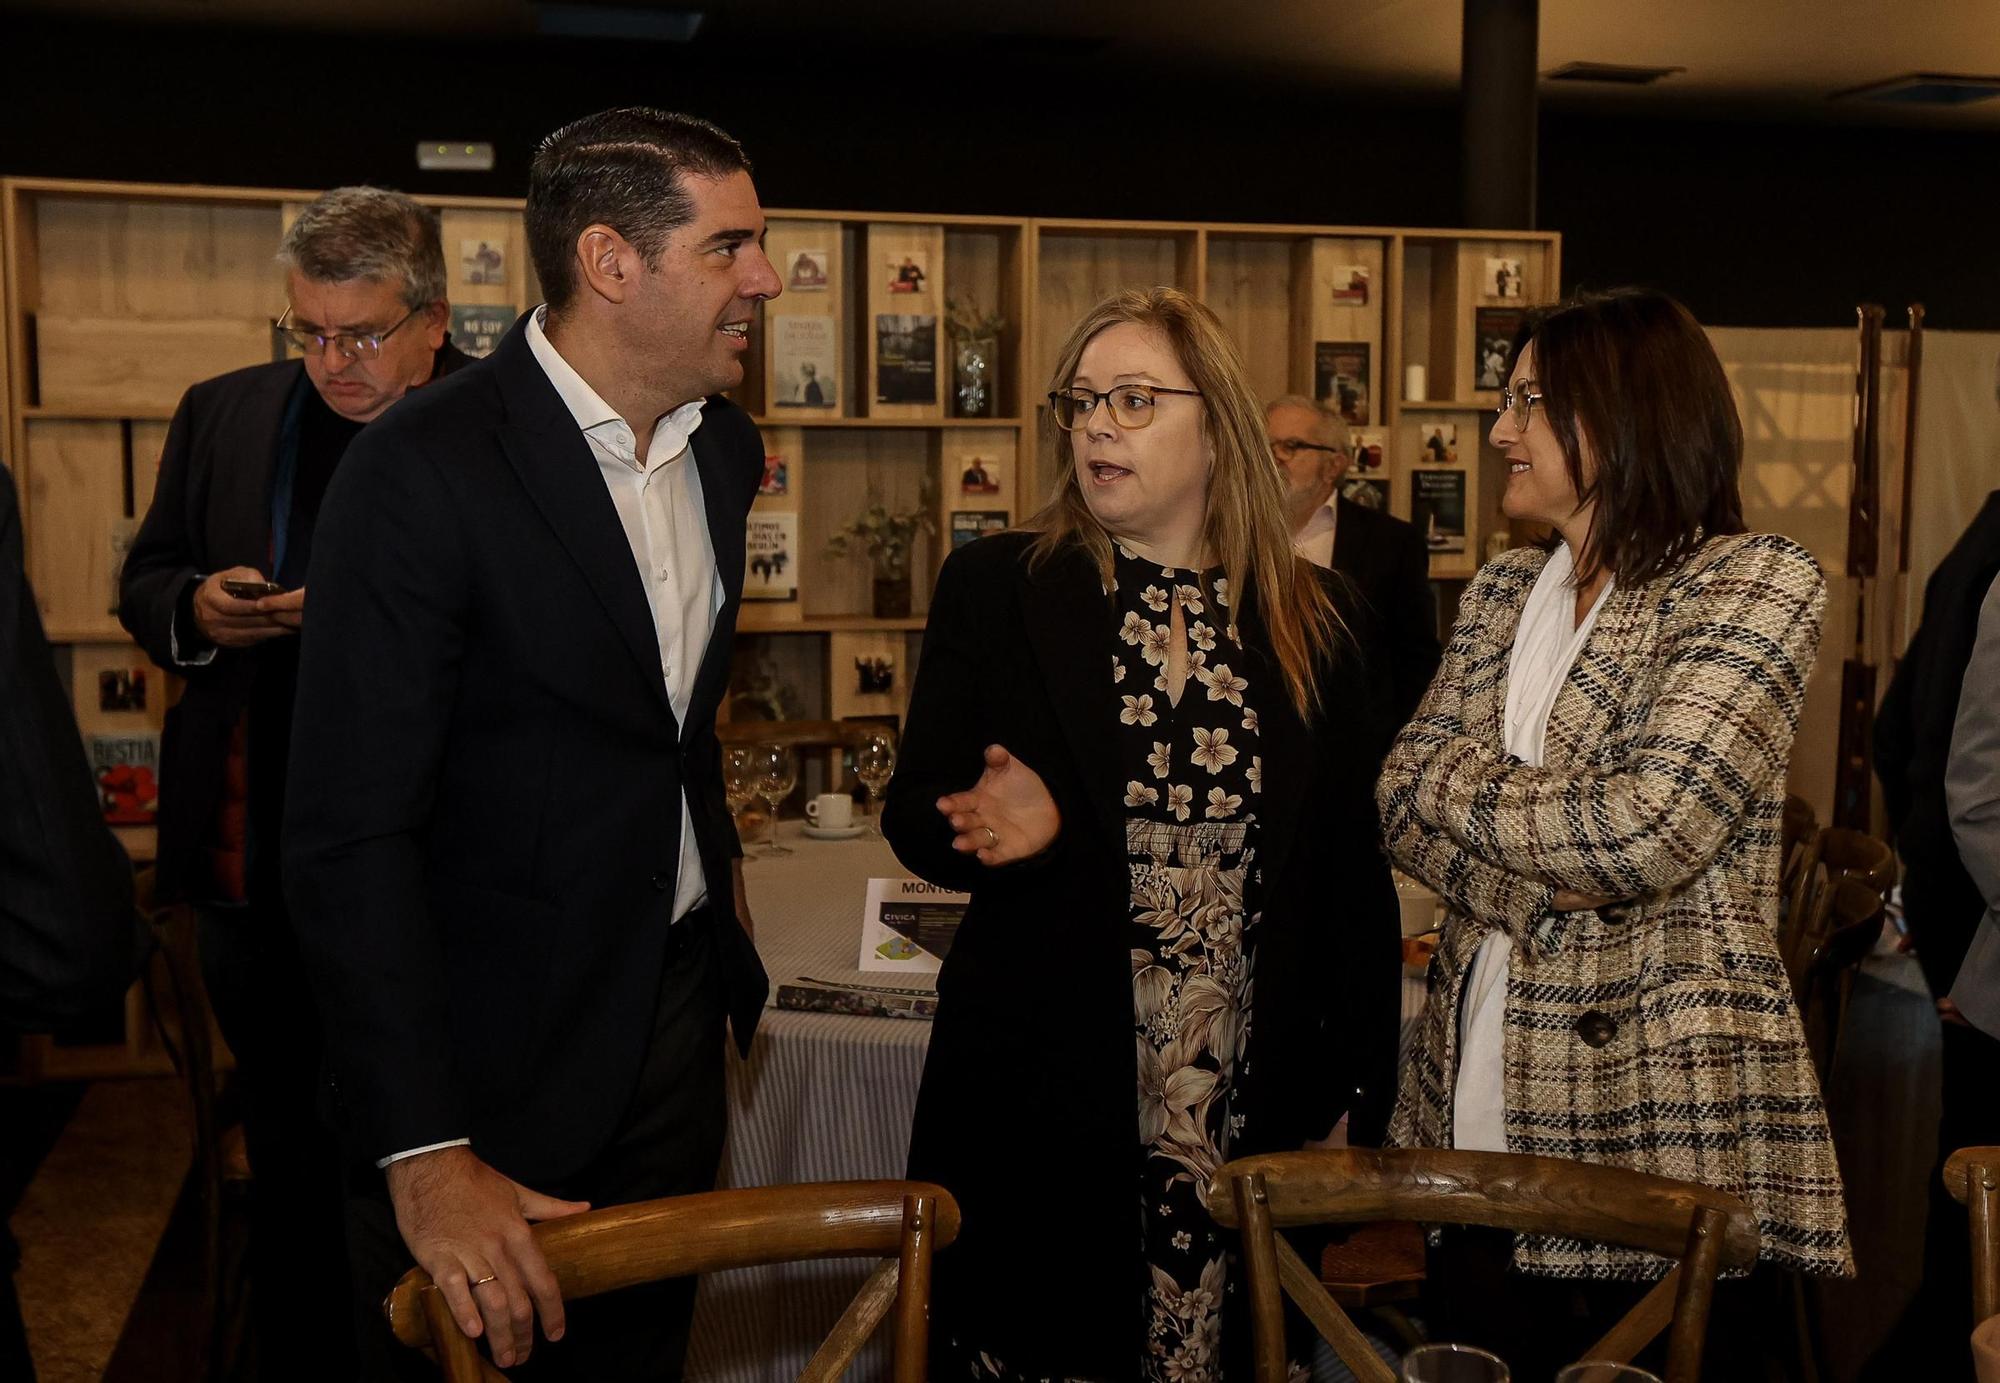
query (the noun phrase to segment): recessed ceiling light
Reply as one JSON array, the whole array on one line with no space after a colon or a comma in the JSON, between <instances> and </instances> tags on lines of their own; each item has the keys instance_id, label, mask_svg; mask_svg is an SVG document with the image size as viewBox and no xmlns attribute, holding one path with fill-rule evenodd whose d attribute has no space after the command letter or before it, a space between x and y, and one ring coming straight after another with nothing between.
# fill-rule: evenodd
<instances>
[{"instance_id":1,"label":"recessed ceiling light","mask_svg":"<svg viewBox=\"0 0 2000 1383\"><path fill-rule=\"evenodd\" d=\"M1686 71L1684 66L1647 66L1589 62L1571 62L1543 74L1549 81L1605 83L1624 85L1646 85Z\"/></svg>"}]
</instances>

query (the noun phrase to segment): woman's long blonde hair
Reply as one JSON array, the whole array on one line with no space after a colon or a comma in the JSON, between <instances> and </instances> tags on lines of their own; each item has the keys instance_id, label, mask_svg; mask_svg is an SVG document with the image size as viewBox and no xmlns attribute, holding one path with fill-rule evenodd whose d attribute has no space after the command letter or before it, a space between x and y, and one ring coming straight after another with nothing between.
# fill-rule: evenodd
<instances>
[{"instance_id":1,"label":"woman's long blonde hair","mask_svg":"<svg viewBox=\"0 0 2000 1383\"><path fill-rule=\"evenodd\" d=\"M1240 352L1212 310L1176 288L1121 291L1102 301L1079 322L1058 354L1051 383L1054 390L1071 388L1085 346L1104 329L1127 322L1159 333L1201 395L1203 435L1213 454L1202 531L1205 551L1222 565L1229 584L1231 625L1253 601L1298 715L1308 720L1319 695L1320 653L1347 631L1310 566L1296 558L1278 471L1270 450L1262 407L1250 384ZM1063 463L1049 502L1022 527L1039 535L1029 552L1032 567L1074 544L1090 554L1108 588L1113 570L1112 540L1092 515L1076 479L1070 436L1056 427L1052 411L1044 421L1045 437Z\"/></svg>"}]
</instances>

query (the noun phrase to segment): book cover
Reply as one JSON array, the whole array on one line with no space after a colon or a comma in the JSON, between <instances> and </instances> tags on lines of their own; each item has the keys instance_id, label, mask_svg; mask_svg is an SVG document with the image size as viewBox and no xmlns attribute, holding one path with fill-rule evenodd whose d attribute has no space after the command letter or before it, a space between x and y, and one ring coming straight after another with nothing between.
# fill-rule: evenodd
<instances>
[{"instance_id":1,"label":"book cover","mask_svg":"<svg viewBox=\"0 0 2000 1383\"><path fill-rule=\"evenodd\" d=\"M518 315L512 305L477 305L455 304L452 308L450 335L453 344L468 356L480 358L490 354L514 323Z\"/></svg>"},{"instance_id":2,"label":"book cover","mask_svg":"<svg viewBox=\"0 0 2000 1383\"><path fill-rule=\"evenodd\" d=\"M747 566L743 595L744 600L788 600L796 597L797 514L793 512L754 512L749 516L746 534Z\"/></svg>"},{"instance_id":3,"label":"book cover","mask_svg":"<svg viewBox=\"0 0 2000 1383\"><path fill-rule=\"evenodd\" d=\"M929 1020L934 1017L937 1005L936 995L911 994L861 987L853 988L804 982L778 984L775 997L776 1008L839 1013L847 1015Z\"/></svg>"},{"instance_id":4,"label":"book cover","mask_svg":"<svg viewBox=\"0 0 2000 1383\"><path fill-rule=\"evenodd\" d=\"M897 971L934 974L949 951L970 895L947 890L913 877L869 879L857 969L865 971Z\"/></svg>"},{"instance_id":5,"label":"book cover","mask_svg":"<svg viewBox=\"0 0 2000 1383\"><path fill-rule=\"evenodd\" d=\"M1366 305L1369 300L1369 289L1371 274L1369 267L1364 265L1338 266L1333 272L1331 297L1334 302L1348 306Z\"/></svg>"},{"instance_id":6,"label":"book cover","mask_svg":"<svg viewBox=\"0 0 2000 1383\"><path fill-rule=\"evenodd\" d=\"M1419 428L1418 458L1425 464L1436 465L1451 465L1457 462L1456 440L1457 430L1455 423L1431 423Z\"/></svg>"},{"instance_id":7,"label":"book cover","mask_svg":"<svg viewBox=\"0 0 2000 1383\"><path fill-rule=\"evenodd\" d=\"M794 314L769 317L771 331L773 404L781 408L832 407L837 399L835 318Z\"/></svg>"},{"instance_id":8,"label":"book cover","mask_svg":"<svg viewBox=\"0 0 2000 1383\"><path fill-rule=\"evenodd\" d=\"M1332 403L1346 421L1358 427L1371 423L1370 407L1371 347L1369 342L1316 342L1315 347L1315 399Z\"/></svg>"},{"instance_id":9,"label":"book cover","mask_svg":"<svg viewBox=\"0 0 2000 1383\"><path fill-rule=\"evenodd\" d=\"M1518 308L1478 308L1475 312L1475 354L1473 364L1476 390L1499 390L1506 385L1506 375L1512 358L1514 338L1524 320L1524 311Z\"/></svg>"},{"instance_id":10,"label":"book cover","mask_svg":"<svg viewBox=\"0 0 2000 1383\"><path fill-rule=\"evenodd\" d=\"M99 787L105 822L120 825L153 825L157 816L159 741L158 734L92 734L86 740L91 766Z\"/></svg>"},{"instance_id":11,"label":"book cover","mask_svg":"<svg viewBox=\"0 0 2000 1383\"><path fill-rule=\"evenodd\" d=\"M937 377L937 317L933 314L878 314L876 318L876 402L887 404L935 404L938 400Z\"/></svg>"},{"instance_id":12,"label":"book cover","mask_svg":"<svg viewBox=\"0 0 2000 1383\"><path fill-rule=\"evenodd\" d=\"M1428 549L1433 553L1463 553L1466 549L1465 509L1466 475L1462 470L1440 470L1412 469L1411 474L1411 520L1424 535Z\"/></svg>"},{"instance_id":13,"label":"book cover","mask_svg":"<svg viewBox=\"0 0 2000 1383\"><path fill-rule=\"evenodd\" d=\"M1008 525L1008 514L1004 511L952 511L949 516L949 523L951 546L954 551L986 534L1004 530Z\"/></svg>"}]
</instances>

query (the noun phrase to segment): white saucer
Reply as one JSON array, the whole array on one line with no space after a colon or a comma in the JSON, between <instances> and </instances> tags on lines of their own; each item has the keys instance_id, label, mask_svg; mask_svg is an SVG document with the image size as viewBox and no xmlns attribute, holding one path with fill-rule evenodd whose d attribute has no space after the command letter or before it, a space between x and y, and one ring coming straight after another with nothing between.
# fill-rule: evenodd
<instances>
[{"instance_id":1,"label":"white saucer","mask_svg":"<svg viewBox=\"0 0 2000 1383\"><path fill-rule=\"evenodd\" d=\"M847 840L857 838L869 832L866 824L856 824L842 828L821 827L808 823L802 826L803 835L813 839L826 840Z\"/></svg>"}]
</instances>

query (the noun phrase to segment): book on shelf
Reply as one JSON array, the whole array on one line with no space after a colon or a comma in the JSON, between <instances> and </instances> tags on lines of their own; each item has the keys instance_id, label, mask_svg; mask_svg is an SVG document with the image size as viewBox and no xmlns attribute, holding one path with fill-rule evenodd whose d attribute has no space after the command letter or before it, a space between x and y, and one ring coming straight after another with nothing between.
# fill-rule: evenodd
<instances>
[{"instance_id":1,"label":"book on shelf","mask_svg":"<svg viewBox=\"0 0 2000 1383\"><path fill-rule=\"evenodd\" d=\"M788 511L754 512L749 516L746 534L746 574L743 593L744 600L791 600L797 596L797 513Z\"/></svg>"},{"instance_id":2,"label":"book on shelf","mask_svg":"<svg viewBox=\"0 0 2000 1383\"><path fill-rule=\"evenodd\" d=\"M865 986L847 987L802 979L779 984L776 993L776 1007L783 1009L841 1013L856 1016L884 1017L928 1020L935 1016L937 1001L935 993L907 991Z\"/></svg>"},{"instance_id":3,"label":"book on shelf","mask_svg":"<svg viewBox=\"0 0 2000 1383\"><path fill-rule=\"evenodd\" d=\"M152 825L157 819L158 801L159 735L154 733L93 734L86 737L91 766L97 781L105 822L118 825Z\"/></svg>"}]
</instances>

